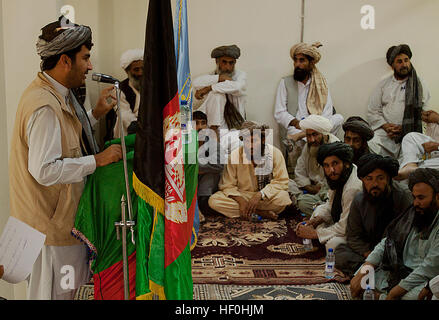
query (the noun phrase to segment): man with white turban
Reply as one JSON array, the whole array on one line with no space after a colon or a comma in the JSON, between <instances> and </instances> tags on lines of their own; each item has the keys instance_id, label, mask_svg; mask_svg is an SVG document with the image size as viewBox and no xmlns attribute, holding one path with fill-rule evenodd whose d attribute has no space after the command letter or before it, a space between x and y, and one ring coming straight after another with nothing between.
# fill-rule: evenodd
<instances>
[{"instance_id":1,"label":"man with white turban","mask_svg":"<svg viewBox=\"0 0 439 320\"><path fill-rule=\"evenodd\" d=\"M417 132L422 133L422 113L428 109L428 103L430 99L430 94L425 84L417 74L410 60L412 56L412 52L409 46L405 44L390 47L387 52L386 57L387 62L393 70L393 74L381 81L370 97L367 114L367 120L374 131L374 138L369 142L369 146L372 152L383 155L391 156L401 161L401 142L405 135L411 132Z\"/></svg>"},{"instance_id":2,"label":"man with white turban","mask_svg":"<svg viewBox=\"0 0 439 320\"><path fill-rule=\"evenodd\" d=\"M201 105L196 109L201 111L207 115L208 127L216 132L222 148L229 154L233 150L239 147L239 130L246 117L245 105L246 107L247 74L243 71L239 70L235 68L236 61L241 55L240 48L234 45L216 47L211 53L211 58L215 59L217 67L215 71L207 75L203 75L194 79L192 84L195 91L195 105Z\"/></svg>"},{"instance_id":3,"label":"man with white turban","mask_svg":"<svg viewBox=\"0 0 439 320\"><path fill-rule=\"evenodd\" d=\"M299 210L307 216L311 216L314 208L318 205L325 202L327 198L328 186L327 186L323 170L317 162L317 155L318 149L321 145L338 141L340 140L331 133L333 126L332 122L328 119L319 115L311 115L300 121L300 126L305 133L306 137L306 143L297 162L294 172L295 176L294 180L290 179L289 186L289 192L294 195L297 201L296 205Z\"/></svg>"},{"instance_id":4,"label":"man with white turban","mask_svg":"<svg viewBox=\"0 0 439 320\"><path fill-rule=\"evenodd\" d=\"M92 45L91 29L87 26L72 24L63 17L58 20L43 27L37 43L37 51L41 58L41 71L23 93L18 106L13 133L9 163L10 207L11 215L46 235L44 246L33 266L28 282L28 298L34 300L72 300L76 290L90 279L86 245L74 238L71 233L86 177L94 172L97 168L120 160L122 156L120 145L112 145L100 153L93 138L92 126L114 106L116 102L108 103L113 88L104 89L95 108L88 112L79 104L71 89L85 85L86 74L93 68L90 62L90 52ZM65 275L63 266L69 266L73 268L68 288L62 286Z\"/></svg>"},{"instance_id":5,"label":"man with white turban","mask_svg":"<svg viewBox=\"0 0 439 320\"><path fill-rule=\"evenodd\" d=\"M276 99L274 116L279 125L282 145L285 145L288 153L288 169L291 176L293 172L298 157L305 143L305 132L300 126L299 121L311 115L320 115L330 120L333 126L331 132L332 134L337 135L343 122L343 116L335 113L332 100L326 79L315 65L321 60L321 55L318 49L322 45L318 42L311 45L304 43L299 43L293 46L290 50L290 56L294 63L294 74L281 79L278 87Z\"/></svg>"},{"instance_id":6,"label":"man with white turban","mask_svg":"<svg viewBox=\"0 0 439 320\"><path fill-rule=\"evenodd\" d=\"M121 68L127 73L128 77L120 83L121 95L121 100L120 104L124 135L134 133L140 104L140 90L143 73L143 67L144 49L130 49L123 53L120 59ZM121 135L120 128L116 112L113 110L107 114L107 134L104 140L110 140L113 138L120 138ZM114 128L114 132L110 131Z\"/></svg>"}]
</instances>

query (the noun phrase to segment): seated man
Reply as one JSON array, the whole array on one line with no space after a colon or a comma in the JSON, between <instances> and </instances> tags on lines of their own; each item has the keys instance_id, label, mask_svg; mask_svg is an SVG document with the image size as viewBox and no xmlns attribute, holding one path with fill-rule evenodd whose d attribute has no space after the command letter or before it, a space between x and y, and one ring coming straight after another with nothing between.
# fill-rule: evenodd
<instances>
[{"instance_id":1,"label":"seated man","mask_svg":"<svg viewBox=\"0 0 439 320\"><path fill-rule=\"evenodd\" d=\"M391 222L387 228L386 235L368 256L364 265L369 265L375 268L374 276L375 280L376 299L398 300L416 300L422 290L429 281L439 274L439 171L428 168L420 168L409 174L409 187L414 198L413 205ZM351 293L354 298L362 294L361 281L364 274L359 271L351 281Z\"/></svg>"},{"instance_id":2,"label":"seated man","mask_svg":"<svg viewBox=\"0 0 439 320\"><path fill-rule=\"evenodd\" d=\"M224 153L216 139L216 134L209 134L209 130L207 127L207 117L202 111L195 111L193 114L193 119L196 123L196 129L198 133L199 140L198 161L199 166L198 173L198 189L197 193L200 218L200 222L204 221L203 213L217 213L208 206L209 197L213 194L218 191L218 184L225 164Z\"/></svg>"},{"instance_id":3,"label":"seated man","mask_svg":"<svg viewBox=\"0 0 439 320\"><path fill-rule=\"evenodd\" d=\"M358 193L353 200L347 222L346 233L347 243L339 245L335 251L336 259L335 266L351 278L355 272L363 263L373 249L381 240L384 234L385 229L390 222L409 207L412 203L412 197L409 190L398 183L392 181L392 178L398 174L399 162L394 158L373 154L366 154L360 158L357 164L357 175L362 180L363 186L363 191Z\"/></svg>"},{"instance_id":4,"label":"seated man","mask_svg":"<svg viewBox=\"0 0 439 320\"><path fill-rule=\"evenodd\" d=\"M401 180L407 179L408 175L419 167L422 168L430 168L439 169L439 114L432 110L422 112L422 120L427 123L427 127L426 134L415 132L408 133L402 141L401 146L402 157L399 174L396 179Z\"/></svg>"},{"instance_id":5,"label":"seated man","mask_svg":"<svg viewBox=\"0 0 439 320\"><path fill-rule=\"evenodd\" d=\"M356 165L361 156L370 153L368 141L372 139L374 135L373 131L369 125L365 120L358 116L352 116L346 120L346 121L343 125L343 130L345 131L344 138L344 142L352 147L354 154L353 163Z\"/></svg>"},{"instance_id":6,"label":"seated man","mask_svg":"<svg viewBox=\"0 0 439 320\"><path fill-rule=\"evenodd\" d=\"M318 150L321 145L338 141L340 140L330 133L333 126L331 122L323 116L315 115L311 115L305 119L300 121L300 125L306 134L307 143L298 160L295 170L295 179L289 181L289 192L294 195L296 202L295 204L300 211L309 217L311 216L314 209L317 205L325 202L327 198L328 187L325 178L323 169L317 162L317 154Z\"/></svg>"},{"instance_id":7,"label":"seated man","mask_svg":"<svg viewBox=\"0 0 439 320\"><path fill-rule=\"evenodd\" d=\"M294 70L294 74L281 79L277 92L274 116L279 125L281 139L287 147L288 155L287 159L288 163L288 170L291 175L293 174L297 159L305 143L304 139L305 135L304 129L300 126L299 121L306 118L311 114L320 115L330 120L333 126L331 132L336 136L343 122L343 116L335 113L329 89L325 78L315 65L321 60L321 55L318 49L322 45L318 42L311 45L304 43L295 44L290 50L290 55L293 62Z\"/></svg>"},{"instance_id":8,"label":"seated man","mask_svg":"<svg viewBox=\"0 0 439 320\"><path fill-rule=\"evenodd\" d=\"M315 210L310 220L303 225L299 224L296 229L297 236L307 239L318 239L320 243L325 244L327 250L330 248L335 249L340 243L346 243L346 226L351 204L356 194L361 191L362 185L357 176L357 167L352 162L353 152L351 147L341 142L334 142L334 143L322 145L319 149L317 159L319 164L323 167L326 179L330 189L328 193L329 198L326 203L318 206Z\"/></svg>"},{"instance_id":9,"label":"seated man","mask_svg":"<svg viewBox=\"0 0 439 320\"><path fill-rule=\"evenodd\" d=\"M393 68L393 75L381 81L371 96L367 113L367 119L372 128L375 132L374 138L369 142L369 146L374 153L391 156L399 160L400 156L401 142L404 136L410 132L422 132L422 125L421 112L428 109L428 102L430 98L430 94L426 86L417 74L415 69L411 63L412 53L408 45L402 44L388 49L386 56L387 63Z\"/></svg>"},{"instance_id":10,"label":"seated man","mask_svg":"<svg viewBox=\"0 0 439 320\"><path fill-rule=\"evenodd\" d=\"M128 128L132 123L137 121L138 110L140 105L140 90L143 73L143 65L144 49L130 49L122 54L120 61L122 69L124 69L128 77L120 83L121 95L120 105L123 122L123 128L125 135L135 132L128 132ZM104 140L107 141L116 138L120 138L121 134L117 114L113 109L107 115L106 119L107 127L107 134Z\"/></svg>"},{"instance_id":11,"label":"seated man","mask_svg":"<svg viewBox=\"0 0 439 320\"><path fill-rule=\"evenodd\" d=\"M219 186L219 191L211 196L208 203L211 208L230 218L237 218L250 219L252 214L255 213L264 218L277 219L278 215L291 203L288 193L288 176L284 159L280 150L270 144L266 143L266 136L270 133L267 125L261 125L251 121L245 121L241 129L244 145L233 151L229 158L222 175Z\"/></svg>"},{"instance_id":12,"label":"seated man","mask_svg":"<svg viewBox=\"0 0 439 320\"><path fill-rule=\"evenodd\" d=\"M215 71L210 74L197 77L193 81L193 87L195 91L195 98L199 100L203 100L201 106L197 109L207 115L208 127L216 132L222 146L228 154L239 146L239 130L246 117L246 96L247 76L245 72L235 69L236 60L240 57L240 49L235 45L216 47L211 53L211 57L215 59L217 67Z\"/></svg>"}]
</instances>

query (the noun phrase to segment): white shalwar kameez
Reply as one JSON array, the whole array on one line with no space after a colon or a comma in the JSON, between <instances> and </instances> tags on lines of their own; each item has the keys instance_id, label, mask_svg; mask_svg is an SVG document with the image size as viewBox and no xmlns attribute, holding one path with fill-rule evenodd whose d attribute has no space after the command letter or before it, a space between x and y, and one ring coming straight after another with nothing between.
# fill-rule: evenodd
<instances>
[{"instance_id":1,"label":"white shalwar kameez","mask_svg":"<svg viewBox=\"0 0 439 320\"><path fill-rule=\"evenodd\" d=\"M369 102L367 114L367 119L374 132L374 138L368 143L372 152L385 156L391 156L401 161L401 144L388 137L386 131L380 127L387 123L402 125L405 106L405 91L407 80L398 80L392 75L381 81L374 91ZM430 98L430 93L421 79L423 90L423 95L424 111L428 109L428 102Z\"/></svg>"}]
</instances>

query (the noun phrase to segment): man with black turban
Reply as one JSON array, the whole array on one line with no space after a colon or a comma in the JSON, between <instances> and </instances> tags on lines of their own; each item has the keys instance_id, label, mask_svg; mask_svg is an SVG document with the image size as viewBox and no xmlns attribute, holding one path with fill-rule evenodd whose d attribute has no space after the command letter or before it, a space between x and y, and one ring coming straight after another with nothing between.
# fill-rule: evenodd
<instances>
[{"instance_id":1,"label":"man with black turban","mask_svg":"<svg viewBox=\"0 0 439 320\"><path fill-rule=\"evenodd\" d=\"M428 102L430 98L430 94L426 86L417 75L416 71L411 62L412 53L409 46L405 44L402 44L388 49L386 56L386 60L393 70L393 74L380 82L370 98L367 115L367 119L372 128L375 132L375 136L369 143L370 148L374 153L392 156L399 159L400 155L401 142L404 136L410 132L422 132L422 111L428 110Z\"/></svg>"},{"instance_id":2,"label":"man with black turban","mask_svg":"<svg viewBox=\"0 0 439 320\"><path fill-rule=\"evenodd\" d=\"M353 163L356 164L361 156L370 153L368 141L372 139L374 135L373 131L369 125L365 120L358 116L352 116L346 120L342 127L344 131L344 142L352 147L354 154Z\"/></svg>"},{"instance_id":3,"label":"man with black turban","mask_svg":"<svg viewBox=\"0 0 439 320\"><path fill-rule=\"evenodd\" d=\"M391 179L398 174L399 162L395 159L390 157L373 154L366 154L360 158L357 164L357 176L361 179L363 186L363 191L358 193L353 200L347 222L346 233L347 243L339 245L335 251L336 257L336 268L340 270L350 277L352 277L354 273L367 257L373 249L381 240L384 234L385 229L391 220L406 210L412 203L412 198L409 190Z\"/></svg>"},{"instance_id":4,"label":"man with black turban","mask_svg":"<svg viewBox=\"0 0 439 320\"><path fill-rule=\"evenodd\" d=\"M296 233L299 237L309 239L318 239L320 243L324 243L327 249L331 248L335 250L338 245L346 242L346 225L352 200L357 193L361 191L361 182L357 176L357 167L352 163L353 155L352 148L348 145L341 142L327 143L319 147L317 158L318 163L323 167L326 180L330 189L328 193L328 200L316 208L311 218L305 225L299 224L296 229Z\"/></svg>"},{"instance_id":5,"label":"man with black turban","mask_svg":"<svg viewBox=\"0 0 439 320\"><path fill-rule=\"evenodd\" d=\"M412 205L391 222L386 229L384 238L379 242L368 256L364 265L372 266L374 271L376 298L391 300L414 300L423 298L421 291L428 285L430 280L439 275L439 171L428 168L420 168L409 174L409 186L414 199ZM351 290L353 298L362 295L361 279L364 275L360 268L355 276L351 281Z\"/></svg>"},{"instance_id":6,"label":"man with black turban","mask_svg":"<svg viewBox=\"0 0 439 320\"><path fill-rule=\"evenodd\" d=\"M97 145L93 137L92 126L114 106L114 102L108 103L111 87L103 92L95 108L87 113L71 91L84 85L87 72L93 69L90 60L90 52L92 45L91 29L86 26L72 24L62 16L59 20L44 27L37 41L37 52L41 58L41 71L23 93L16 114L9 165L11 215L46 235L45 243L39 256L33 266L29 281L28 298L50 300L73 299L76 289L89 280L89 272L86 246L74 238L71 234L79 201L83 190L85 178L94 172L97 168L120 160L122 156L120 145L114 145L99 153ZM65 274L61 271L63 266L70 266L74 268L74 284L66 289L61 287L61 281Z\"/></svg>"},{"instance_id":7,"label":"man with black turban","mask_svg":"<svg viewBox=\"0 0 439 320\"><path fill-rule=\"evenodd\" d=\"M216 70L209 74L197 77L193 81L196 103L202 103L197 110L201 111L207 115L208 127L212 129L216 132L222 147L228 154L239 146L239 130L246 117L246 113L245 109L246 105L247 76L246 72L235 69L236 60L240 57L241 52L238 46L235 45L219 46L211 51L211 56L216 62ZM231 139L231 143L227 142Z\"/></svg>"}]
</instances>

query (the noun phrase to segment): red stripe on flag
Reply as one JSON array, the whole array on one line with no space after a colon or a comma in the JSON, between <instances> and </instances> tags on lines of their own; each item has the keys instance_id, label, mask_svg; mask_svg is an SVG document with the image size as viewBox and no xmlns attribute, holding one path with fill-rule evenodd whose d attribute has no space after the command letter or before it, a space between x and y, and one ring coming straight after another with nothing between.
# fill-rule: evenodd
<instances>
[{"instance_id":1,"label":"red stripe on flag","mask_svg":"<svg viewBox=\"0 0 439 320\"><path fill-rule=\"evenodd\" d=\"M122 261L120 261L108 268L94 275L94 300L124 300L123 264ZM136 300L136 252L133 252L128 258L130 300Z\"/></svg>"},{"instance_id":2,"label":"red stripe on flag","mask_svg":"<svg viewBox=\"0 0 439 320\"><path fill-rule=\"evenodd\" d=\"M174 115L175 113L180 111L179 100L179 95L177 91L176 94L174 96L164 108L163 111L163 119L166 119L166 117Z\"/></svg>"},{"instance_id":3,"label":"red stripe on flag","mask_svg":"<svg viewBox=\"0 0 439 320\"><path fill-rule=\"evenodd\" d=\"M197 193L195 193L194 199L192 199L191 205L188 211L188 219L187 223L179 224L165 219L165 268L169 266L173 262L174 262L187 246L191 238L195 211L196 207L196 200L195 198Z\"/></svg>"}]
</instances>

